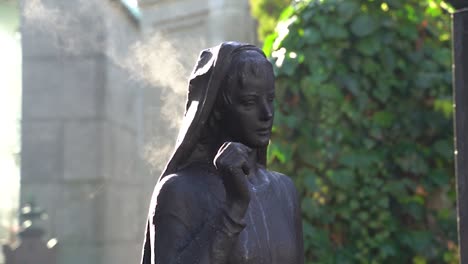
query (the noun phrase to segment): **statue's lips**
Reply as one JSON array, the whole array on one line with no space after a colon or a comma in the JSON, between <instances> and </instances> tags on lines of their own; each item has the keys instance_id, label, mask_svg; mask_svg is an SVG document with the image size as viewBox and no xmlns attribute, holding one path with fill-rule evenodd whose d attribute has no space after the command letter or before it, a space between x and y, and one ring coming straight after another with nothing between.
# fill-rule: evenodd
<instances>
[{"instance_id":1,"label":"statue's lips","mask_svg":"<svg viewBox=\"0 0 468 264\"><path fill-rule=\"evenodd\" d=\"M256 130L257 134L262 135L269 135L271 132L271 128L260 128L262 129L258 129Z\"/></svg>"}]
</instances>

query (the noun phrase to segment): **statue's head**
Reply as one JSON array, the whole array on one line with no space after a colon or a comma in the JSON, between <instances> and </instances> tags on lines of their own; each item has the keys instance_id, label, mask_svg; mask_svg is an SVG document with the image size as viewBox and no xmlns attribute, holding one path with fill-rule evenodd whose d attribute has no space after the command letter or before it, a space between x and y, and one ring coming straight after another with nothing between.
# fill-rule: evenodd
<instances>
[{"instance_id":1,"label":"statue's head","mask_svg":"<svg viewBox=\"0 0 468 264\"><path fill-rule=\"evenodd\" d=\"M235 42L225 42L217 46L202 51L191 75L189 83L189 90L184 119L178 138L175 150L162 175L167 175L176 171L187 164L204 159L211 162L222 143L228 141L239 142L257 150L257 162L262 165L266 165L266 150L270 138L274 112L273 105L274 95L274 76L272 66L261 50L253 45Z\"/></svg>"},{"instance_id":2,"label":"statue's head","mask_svg":"<svg viewBox=\"0 0 468 264\"><path fill-rule=\"evenodd\" d=\"M216 116L221 127L221 133L227 137L226 140L240 142L252 148L261 148L267 146L270 138L273 121L274 112L273 103L275 97L273 69L271 64L260 50L256 49L242 49L234 53L226 75L221 83L215 108L212 114Z\"/></svg>"}]
</instances>

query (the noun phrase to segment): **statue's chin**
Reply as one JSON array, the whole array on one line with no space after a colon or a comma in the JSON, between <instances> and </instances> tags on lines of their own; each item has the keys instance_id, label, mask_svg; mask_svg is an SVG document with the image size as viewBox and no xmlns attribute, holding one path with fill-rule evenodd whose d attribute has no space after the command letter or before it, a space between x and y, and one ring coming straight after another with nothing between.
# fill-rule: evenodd
<instances>
[{"instance_id":1,"label":"statue's chin","mask_svg":"<svg viewBox=\"0 0 468 264\"><path fill-rule=\"evenodd\" d=\"M268 138L260 140L257 140L249 142L241 142L245 145L251 148L255 149L267 147L270 141L270 140L269 136Z\"/></svg>"}]
</instances>

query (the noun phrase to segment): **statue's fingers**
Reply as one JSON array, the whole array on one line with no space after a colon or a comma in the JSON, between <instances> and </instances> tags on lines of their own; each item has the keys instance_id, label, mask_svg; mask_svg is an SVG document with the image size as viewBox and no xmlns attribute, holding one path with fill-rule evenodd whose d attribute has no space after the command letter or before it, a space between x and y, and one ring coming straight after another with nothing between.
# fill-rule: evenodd
<instances>
[{"instance_id":1,"label":"statue's fingers","mask_svg":"<svg viewBox=\"0 0 468 264\"><path fill-rule=\"evenodd\" d=\"M248 155L249 154L253 151L253 149L241 143L239 143L239 147L243 150L242 151Z\"/></svg>"}]
</instances>

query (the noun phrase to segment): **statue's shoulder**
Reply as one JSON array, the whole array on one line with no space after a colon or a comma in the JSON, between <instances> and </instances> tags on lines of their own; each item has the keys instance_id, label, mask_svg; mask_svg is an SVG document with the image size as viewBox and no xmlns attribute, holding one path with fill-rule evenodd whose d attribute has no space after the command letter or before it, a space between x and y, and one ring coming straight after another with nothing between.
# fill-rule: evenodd
<instances>
[{"instance_id":1,"label":"statue's shoulder","mask_svg":"<svg viewBox=\"0 0 468 264\"><path fill-rule=\"evenodd\" d=\"M207 203L200 197L200 193L208 193L206 185L200 183L199 176L193 174L188 171L182 170L175 173L163 176L156 185L152 197L150 207L150 216L153 217L153 221L158 221L164 217L169 215L176 216L181 221L188 225L193 222L194 223L200 220L207 207Z\"/></svg>"},{"instance_id":2,"label":"statue's shoulder","mask_svg":"<svg viewBox=\"0 0 468 264\"><path fill-rule=\"evenodd\" d=\"M268 173L272 179L287 186L289 188L293 188L295 189L294 183L290 177L282 173L274 171L268 170L267 171Z\"/></svg>"},{"instance_id":3,"label":"statue's shoulder","mask_svg":"<svg viewBox=\"0 0 468 264\"><path fill-rule=\"evenodd\" d=\"M190 199L197 196L202 192L205 192L217 185L222 186L221 184L220 178L214 175L213 171L200 166L190 166L180 170L175 173L163 176L157 184L155 190L155 194L159 195L163 194L169 196L179 197L176 199Z\"/></svg>"},{"instance_id":4,"label":"statue's shoulder","mask_svg":"<svg viewBox=\"0 0 468 264\"><path fill-rule=\"evenodd\" d=\"M282 173L274 171L266 170L269 176L271 182L274 186L279 192L284 193L284 195L288 197L292 197L296 200L297 194L297 190L292 178Z\"/></svg>"},{"instance_id":5,"label":"statue's shoulder","mask_svg":"<svg viewBox=\"0 0 468 264\"><path fill-rule=\"evenodd\" d=\"M185 191L190 189L190 183L191 179L185 175L178 172L172 174L166 175L161 178L157 184L155 190L159 195L164 193L165 194L171 195L181 193L186 193Z\"/></svg>"},{"instance_id":6,"label":"statue's shoulder","mask_svg":"<svg viewBox=\"0 0 468 264\"><path fill-rule=\"evenodd\" d=\"M274 171L268 171L270 176L270 178L274 184L273 188L275 189L277 193L281 195L288 206L288 208L291 208L295 210L299 207L298 200L298 192L294 183L292 179L288 176L282 173L281 173Z\"/></svg>"}]
</instances>

